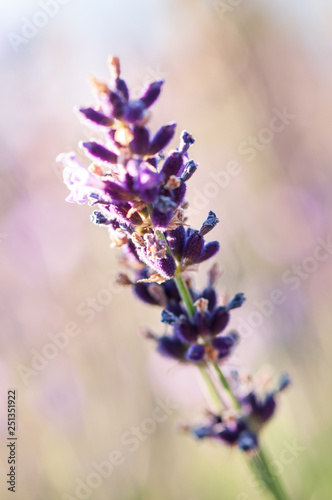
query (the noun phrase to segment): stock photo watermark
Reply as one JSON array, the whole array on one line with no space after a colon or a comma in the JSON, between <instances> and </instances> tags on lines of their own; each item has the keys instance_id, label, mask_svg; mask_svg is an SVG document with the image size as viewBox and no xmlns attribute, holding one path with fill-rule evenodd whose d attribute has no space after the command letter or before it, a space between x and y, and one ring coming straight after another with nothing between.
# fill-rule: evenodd
<instances>
[{"instance_id":1,"label":"stock photo watermark","mask_svg":"<svg viewBox=\"0 0 332 500\"><path fill-rule=\"evenodd\" d=\"M268 126L260 129L256 136L249 136L243 141L239 145L237 150L239 154L244 156L248 162L252 162L256 157L257 153L262 151L273 141L276 134L283 132L290 122L296 118L296 115L288 112L287 108L284 106L282 110L275 108L272 109L273 116L270 119Z\"/></svg>"},{"instance_id":2,"label":"stock photo watermark","mask_svg":"<svg viewBox=\"0 0 332 500\"><path fill-rule=\"evenodd\" d=\"M178 405L174 404L169 398L165 401L158 399L154 400L156 404L151 414L146 418L141 421L139 425L133 425L122 433L119 439L121 445L117 448L112 450L105 459L99 462L95 461L91 462L91 470L85 478L76 478L75 483L75 489L73 494L64 493L61 497L62 500L84 500L89 498L93 491L99 488L105 480L109 478L119 466L124 464L128 455L136 452L139 448L151 435L155 433L159 426L163 423L178 409Z\"/></svg>"},{"instance_id":3,"label":"stock photo watermark","mask_svg":"<svg viewBox=\"0 0 332 500\"><path fill-rule=\"evenodd\" d=\"M291 443L287 441L282 442L283 447L274 459L269 461L269 466L272 476L277 477L282 475L286 467L294 463L294 462L307 448L301 444L300 446L295 438ZM248 486L256 492L262 493L268 486L269 478L263 475L258 480L257 476L251 475L247 482ZM247 492L242 492L236 496L235 500L256 500L257 496L252 496Z\"/></svg>"},{"instance_id":4,"label":"stock photo watermark","mask_svg":"<svg viewBox=\"0 0 332 500\"><path fill-rule=\"evenodd\" d=\"M330 234L324 238L320 237L316 239L316 244L310 255L306 257L298 264L294 264L282 273L281 278L282 283L287 287L285 292L280 288L276 288L271 291L268 298L258 301L253 301L254 310L250 312L246 319L241 318L237 320L237 328L243 340L249 338L254 332L255 328L261 327L265 320L271 317L278 306L282 305L287 300L287 290L293 292L299 289L303 282L309 279L319 268L322 263L327 261L332 256L332 235Z\"/></svg>"},{"instance_id":5,"label":"stock photo watermark","mask_svg":"<svg viewBox=\"0 0 332 500\"><path fill-rule=\"evenodd\" d=\"M52 333L48 333L47 337L49 341L39 349L34 348L30 350L31 358L28 364L18 364L17 371L26 387L30 380L46 369L51 361L58 357L59 353L66 349L72 339L79 336L83 331L82 327L75 321L68 321L60 332ZM113 277L105 287L101 289L93 296L88 297L77 305L76 312L79 317L84 319L84 323L88 324L92 322L98 313L101 313L111 302L114 295L119 293L125 288L117 284Z\"/></svg>"},{"instance_id":6,"label":"stock photo watermark","mask_svg":"<svg viewBox=\"0 0 332 500\"><path fill-rule=\"evenodd\" d=\"M50 20L51 19L57 16L62 6L66 5L72 0L40 0L38 3L39 9L34 12L29 18L25 17L20 19L22 23L18 32L12 31L8 32L7 36L12 48L15 52L19 51L22 45L28 44L38 33L42 29L47 26Z\"/></svg>"}]
</instances>

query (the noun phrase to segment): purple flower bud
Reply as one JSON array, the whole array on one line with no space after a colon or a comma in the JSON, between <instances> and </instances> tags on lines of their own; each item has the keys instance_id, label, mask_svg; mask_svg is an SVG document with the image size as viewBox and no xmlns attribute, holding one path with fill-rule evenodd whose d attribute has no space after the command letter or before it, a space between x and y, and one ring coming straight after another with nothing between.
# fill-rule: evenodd
<instances>
[{"instance_id":1,"label":"purple flower bud","mask_svg":"<svg viewBox=\"0 0 332 500\"><path fill-rule=\"evenodd\" d=\"M98 225L109 225L111 222L111 220L107 219L104 214L103 214L99 211L95 211L91 214L90 218L92 222Z\"/></svg>"},{"instance_id":2,"label":"purple flower bud","mask_svg":"<svg viewBox=\"0 0 332 500\"><path fill-rule=\"evenodd\" d=\"M228 309L222 306L220 306L213 312L210 328L212 334L216 335L222 332L226 327L229 321L230 316L229 315Z\"/></svg>"},{"instance_id":3,"label":"purple flower bud","mask_svg":"<svg viewBox=\"0 0 332 500\"><path fill-rule=\"evenodd\" d=\"M206 288L205 288L202 294L202 297L208 300L208 309L211 313L213 311L216 306L217 302L217 296L215 291L213 287L209 286Z\"/></svg>"},{"instance_id":4,"label":"purple flower bud","mask_svg":"<svg viewBox=\"0 0 332 500\"><path fill-rule=\"evenodd\" d=\"M181 154L185 154L188 150L191 145L195 142L195 140L189 132L185 131L183 131L181 135L181 141L179 149L179 151Z\"/></svg>"},{"instance_id":5,"label":"purple flower bud","mask_svg":"<svg viewBox=\"0 0 332 500\"><path fill-rule=\"evenodd\" d=\"M173 313L170 311L166 309L164 309L161 314L161 322L173 326L178 322L179 322L179 318Z\"/></svg>"},{"instance_id":6,"label":"purple flower bud","mask_svg":"<svg viewBox=\"0 0 332 500\"><path fill-rule=\"evenodd\" d=\"M164 336L157 340L157 350L161 355L175 359L180 360L184 359L185 348L179 339L166 336Z\"/></svg>"},{"instance_id":7,"label":"purple flower bud","mask_svg":"<svg viewBox=\"0 0 332 500\"><path fill-rule=\"evenodd\" d=\"M123 116L126 110L126 104L122 98L117 92L111 91L110 90L109 96L109 100L111 104L112 108L112 115L117 119L121 119Z\"/></svg>"},{"instance_id":8,"label":"purple flower bud","mask_svg":"<svg viewBox=\"0 0 332 500\"><path fill-rule=\"evenodd\" d=\"M138 172L137 176L134 180L133 189L144 202L150 203L154 201L157 195L160 181L160 174L156 172L151 171L144 163L141 163Z\"/></svg>"},{"instance_id":9,"label":"purple flower bud","mask_svg":"<svg viewBox=\"0 0 332 500\"><path fill-rule=\"evenodd\" d=\"M84 120L88 121L91 125L103 127L109 127L113 124L113 119L106 116L102 113L90 107L86 108L81 108L77 111L81 114L79 115L84 118Z\"/></svg>"},{"instance_id":10,"label":"purple flower bud","mask_svg":"<svg viewBox=\"0 0 332 500\"><path fill-rule=\"evenodd\" d=\"M80 145L85 151L88 157L95 161L99 163L107 163L116 164L118 157L115 153L109 150L102 145L94 141L90 142L81 142Z\"/></svg>"},{"instance_id":11,"label":"purple flower bud","mask_svg":"<svg viewBox=\"0 0 332 500\"><path fill-rule=\"evenodd\" d=\"M158 229L166 229L169 225L170 222L173 216L173 211L171 210L165 213L161 211L156 207L154 207L152 213L152 222L154 226Z\"/></svg>"},{"instance_id":12,"label":"purple flower bud","mask_svg":"<svg viewBox=\"0 0 332 500\"><path fill-rule=\"evenodd\" d=\"M142 156L146 154L149 146L149 131L146 127L137 125L135 125L134 128L133 132L134 138L130 144L131 149L134 154L142 155Z\"/></svg>"},{"instance_id":13,"label":"purple flower bud","mask_svg":"<svg viewBox=\"0 0 332 500\"><path fill-rule=\"evenodd\" d=\"M180 226L174 230L167 231L166 235L169 247L173 255L179 260L181 260L185 244L186 238L186 232L183 226Z\"/></svg>"},{"instance_id":14,"label":"purple flower bud","mask_svg":"<svg viewBox=\"0 0 332 500\"><path fill-rule=\"evenodd\" d=\"M143 103L139 101L132 101L128 103L128 104L123 115L123 119L127 122L129 123L133 123L141 121L143 119L145 112L145 107Z\"/></svg>"},{"instance_id":15,"label":"purple flower bud","mask_svg":"<svg viewBox=\"0 0 332 500\"><path fill-rule=\"evenodd\" d=\"M216 255L220 248L220 245L218 241L214 241L210 242L205 245L199 258L196 262L201 263L211 258L215 255Z\"/></svg>"},{"instance_id":16,"label":"purple flower bud","mask_svg":"<svg viewBox=\"0 0 332 500\"><path fill-rule=\"evenodd\" d=\"M149 284L145 283L136 283L134 286L134 292L139 299L148 304L153 305L160 305L156 299L149 293Z\"/></svg>"},{"instance_id":17,"label":"purple flower bud","mask_svg":"<svg viewBox=\"0 0 332 500\"><path fill-rule=\"evenodd\" d=\"M176 207L180 205L183 201L185 196L187 187L185 183L183 182L182 181L179 187L172 190L171 193L172 199L175 204Z\"/></svg>"},{"instance_id":18,"label":"purple flower bud","mask_svg":"<svg viewBox=\"0 0 332 500\"><path fill-rule=\"evenodd\" d=\"M241 307L242 305L245 301L246 300L244 294L242 293L237 293L229 303L228 302L227 309L229 310Z\"/></svg>"},{"instance_id":19,"label":"purple flower bud","mask_svg":"<svg viewBox=\"0 0 332 500\"><path fill-rule=\"evenodd\" d=\"M186 164L183 172L181 175L181 179L183 182L187 182L197 170L197 165L193 160L189 160Z\"/></svg>"},{"instance_id":20,"label":"purple flower bud","mask_svg":"<svg viewBox=\"0 0 332 500\"><path fill-rule=\"evenodd\" d=\"M201 314L197 309L194 315L193 321L199 333L199 335L203 336L209 334L210 332L210 315L208 312L202 313Z\"/></svg>"},{"instance_id":21,"label":"purple flower bud","mask_svg":"<svg viewBox=\"0 0 332 500\"><path fill-rule=\"evenodd\" d=\"M160 94L162 85L164 84L164 80L158 80L149 84L140 98L140 102L141 100L146 108L148 108L156 101Z\"/></svg>"},{"instance_id":22,"label":"purple flower bud","mask_svg":"<svg viewBox=\"0 0 332 500\"><path fill-rule=\"evenodd\" d=\"M117 77L115 81L115 86L118 94L120 94L124 101L128 102L129 98L129 91L127 85L124 80L119 77Z\"/></svg>"},{"instance_id":23,"label":"purple flower bud","mask_svg":"<svg viewBox=\"0 0 332 500\"><path fill-rule=\"evenodd\" d=\"M264 402L259 404L257 408L256 407L256 412L258 413L260 418L262 422L265 422L271 418L276 408L276 402L273 395L269 393L266 397Z\"/></svg>"},{"instance_id":24,"label":"purple flower bud","mask_svg":"<svg viewBox=\"0 0 332 500\"><path fill-rule=\"evenodd\" d=\"M203 345L199 344L192 344L188 349L185 356L188 361L193 362L201 362L204 358L205 353L205 349Z\"/></svg>"},{"instance_id":25,"label":"purple flower bud","mask_svg":"<svg viewBox=\"0 0 332 500\"><path fill-rule=\"evenodd\" d=\"M186 242L185 248L183 253L183 257L182 261L184 265L189 265L195 263L200 257L203 250L204 244L204 238L200 235L198 231L193 231L190 235Z\"/></svg>"},{"instance_id":26,"label":"purple flower bud","mask_svg":"<svg viewBox=\"0 0 332 500\"><path fill-rule=\"evenodd\" d=\"M198 332L196 327L187 319L182 319L180 323L176 324L174 327L174 332L175 336L179 338L182 342L188 343L192 343L197 341L198 336Z\"/></svg>"},{"instance_id":27,"label":"purple flower bud","mask_svg":"<svg viewBox=\"0 0 332 500\"><path fill-rule=\"evenodd\" d=\"M235 346L238 342L239 338L238 334L232 331L229 335L219 336L213 339L211 343L212 347L218 351L219 355L219 359L226 357L231 354L231 352Z\"/></svg>"},{"instance_id":28,"label":"purple flower bud","mask_svg":"<svg viewBox=\"0 0 332 500\"><path fill-rule=\"evenodd\" d=\"M152 139L150 145L148 153L151 156L155 155L166 147L172 139L175 132L176 124L177 123L173 122L160 128Z\"/></svg>"},{"instance_id":29,"label":"purple flower bud","mask_svg":"<svg viewBox=\"0 0 332 500\"><path fill-rule=\"evenodd\" d=\"M183 165L183 159L181 154L177 151L172 151L168 156L165 161L161 170L161 173L165 181L167 181L171 175L177 175Z\"/></svg>"},{"instance_id":30,"label":"purple flower bud","mask_svg":"<svg viewBox=\"0 0 332 500\"><path fill-rule=\"evenodd\" d=\"M213 211L209 211L208 217L207 218L202 225L200 230L199 232L201 236L204 236L209 232L216 226L219 221L219 220L216 215Z\"/></svg>"},{"instance_id":31,"label":"purple flower bud","mask_svg":"<svg viewBox=\"0 0 332 500\"><path fill-rule=\"evenodd\" d=\"M214 431L213 426L201 426L203 427L192 428L191 431L193 435L197 437L195 438L202 439L208 437L215 437L214 434L215 434Z\"/></svg>"},{"instance_id":32,"label":"purple flower bud","mask_svg":"<svg viewBox=\"0 0 332 500\"><path fill-rule=\"evenodd\" d=\"M282 391L290 385L291 381L289 374L285 373L284 373L280 376L278 384L278 391L280 392Z\"/></svg>"},{"instance_id":33,"label":"purple flower bud","mask_svg":"<svg viewBox=\"0 0 332 500\"><path fill-rule=\"evenodd\" d=\"M258 442L256 434L248 430L244 430L239 434L238 441L238 447L243 451L247 452L256 450L258 447Z\"/></svg>"},{"instance_id":34,"label":"purple flower bud","mask_svg":"<svg viewBox=\"0 0 332 500\"><path fill-rule=\"evenodd\" d=\"M174 277L174 275L176 268L175 262L172 256L168 254L166 254L164 258L156 260L153 264L153 266L158 273L163 277L167 279L170 279Z\"/></svg>"}]
</instances>

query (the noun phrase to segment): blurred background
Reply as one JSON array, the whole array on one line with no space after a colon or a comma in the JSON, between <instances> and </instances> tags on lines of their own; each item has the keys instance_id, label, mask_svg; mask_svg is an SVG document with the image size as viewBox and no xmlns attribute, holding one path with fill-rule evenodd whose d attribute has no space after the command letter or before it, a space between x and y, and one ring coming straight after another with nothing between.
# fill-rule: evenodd
<instances>
[{"instance_id":1,"label":"blurred background","mask_svg":"<svg viewBox=\"0 0 332 500\"><path fill-rule=\"evenodd\" d=\"M123 73L135 96L148 81L166 78L162 97L154 108L152 129L172 120L178 121L176 147L180 131L186 128L197 138L190 155L200 165L188 189L190 223L198 227L212 208L222 220L212 235L222 243L217 259L224 272L219 284L221 295L244 291L248 300L243 308L233 313L232 326L239 329L243 342L228 367L241 366L254 373L263 366L272 366L276 374L287 370L294 384L281 398L277 416L264 431L264 441L274 459L275 472L282 475L292 499L326 500L331 497L331 354L332 244L331 209L332 19L332 4L326 0L280 1L244 0L115 0L111 2L79 0L19 0L1 5L1 142L0 231L1 313L0 364L1 412L1 477L7 474L7 389L17 390L17 498L28 500L63 500L84 498L134 500L252 500L264 497L237 451L207 441L198 443L178 430L181 425L199 421L208 405L196 370L182 368L157 356L139 333L147 326L162 334L158 311L134 300L130 291L113 285L118 268L116 251L110 249L107 231L88 222L91 209L66 203L67 191L54 158L62 151L77 151L77 142L94 134L80 125L72 112L73 106L93 104L86 75L108 78L106 58L111 53L121 56ZM154 425L151 419L159 405L164 406L165 421ZM194 278L198 286L204 284L207 265ZM11 498L3 479L1 498ZM113 459L113 470L99 465ZM132 437L138 425L141 437Z\"/></svg>"}]
</instances>

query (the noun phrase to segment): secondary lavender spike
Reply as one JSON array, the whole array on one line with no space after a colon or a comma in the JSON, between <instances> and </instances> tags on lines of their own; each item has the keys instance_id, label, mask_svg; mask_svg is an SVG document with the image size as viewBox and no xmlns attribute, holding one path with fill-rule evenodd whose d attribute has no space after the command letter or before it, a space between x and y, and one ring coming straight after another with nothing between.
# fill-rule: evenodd
<instances>
[{"instance_id":1,"label":"secondary lavender spike","mask_svg":"<svg viewBox=\"0 0 332 500\"><path fill-rule=\"evenodd\" d=\"M152 156L158 153L166 147L170 142L174 136L176 125L175 121L171 123L160 128L154 136L151 141L149 149L147 154Z\"/></svg>"},{"instance_id":2,"label":"secondary lavender spike","mask_svg":"<svg viewBox=\"0 0 332 500\"><path fill-rule=\"evenodd\" d=\"M90 142L81 142L80 144L88 156L94 161L105 163L116 164L118 157L116 154L97 142L92 141Z\"/></svg>"},{"instance_id":3,"label":"secondary lavender spike","mask_svg":"<svg viewBox=\"0 0 332 500\"><path fill-rule=\"evenodd\" d=\"M158 80L149 84L143 93L139 100L143 102L145 108L148 108L156 101L160 94L162 85L164 84L164 80Z\"/></svg>"}]
</instances>

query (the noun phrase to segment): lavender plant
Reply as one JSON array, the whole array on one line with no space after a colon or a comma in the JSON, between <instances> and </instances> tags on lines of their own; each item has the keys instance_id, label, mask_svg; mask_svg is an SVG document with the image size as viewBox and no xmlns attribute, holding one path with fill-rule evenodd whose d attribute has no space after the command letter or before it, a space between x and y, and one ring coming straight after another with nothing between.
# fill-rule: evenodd
<instances>
[{"instance_id":1,"label":"lavender plant","mask_svg":"<svg viewBox=\"0 0 332 500\"><path fill-rule=\"evenodd\" d=\"M242 305L245 300L244 293L238 293L226 304L218 304L216 284L219 273L216 264L211 267L204 290L196 290L189 273L193 268L215 256L219 250L218 241L207 241L209 234L219 221L215 213L210 211L199 229L193 229L188 224L185 212L188 205L185 199L187 184L197 168L197 164L189 158L189 148L194 142L192 135L186 131L182 132L179 146L164 156L163 152L175 135L176 124L173 122L163 126L153 135L148 127L151 107L160 95L164 81L160 80L150 83L138 99L131 100L128 88L120 73L119 58L109 57L110 84L91 78L92 89L96 100L96 106L77 110L83 122L102 132L103 140L81 142L80 146L92 162L87 169L74 153L61 154L57 159L64 164L63 179L70 191L67 201L96 207L91 216L93 223L107 227L114 246L122 249L121 265L127 269L118 276L119 282L132 288L137 298L152 306L161 308L161 322L166 325L166 333L160 336L149 331L146 335L154 344L160 354L184 364L198 366L214 398L217 410L211 413L204 425L189 427L189 431L198 439L213 439L230 446L237 447L246 455L255 472L276 500L285 500L287 496L278 478L271 473L269 462L262 448L260 437L261 430L275 413L278 395L290 384L286 373L273 385L266 390L266 383L255 384L252 378L233 370L226 377L223 367L239 342L239 334L234 331L226 331L232 311Z\"/></svg>"}]
</instances>

